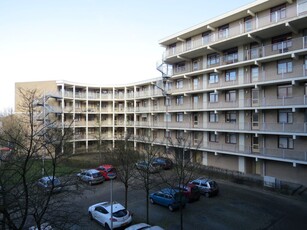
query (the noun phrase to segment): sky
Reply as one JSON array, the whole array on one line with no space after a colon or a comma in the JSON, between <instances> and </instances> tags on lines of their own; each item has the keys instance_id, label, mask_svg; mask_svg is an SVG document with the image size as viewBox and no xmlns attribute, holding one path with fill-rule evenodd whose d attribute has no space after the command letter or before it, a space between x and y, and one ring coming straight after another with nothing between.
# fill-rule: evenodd
<instances>
[{"instance_id":1,"label":"sky","mask_svg":"<svg viewBox=\"0 0 307 230\"><path fill-rule=\"evenodd\" d=\"M157 63L162 61L162 56L164 48L159 45L159 40L213 18L250 3L255 0L193 0L189 1L177 0L0 0L0 113L14 108L15 82L55 80L65 80L79 83L105 85L113 85L137 82L161 76L161 73L156 70Z\"/></svg>"}]
</instances>

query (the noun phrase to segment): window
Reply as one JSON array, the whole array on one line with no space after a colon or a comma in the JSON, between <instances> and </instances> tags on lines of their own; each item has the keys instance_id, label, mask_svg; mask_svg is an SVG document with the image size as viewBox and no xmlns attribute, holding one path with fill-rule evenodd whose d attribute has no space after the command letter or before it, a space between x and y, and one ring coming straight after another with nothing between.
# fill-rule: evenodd
<instances>
[{"instance_id":1,"label":"window","mask_svg":"<svg viewBox=\"0 0 307 230\"><path fill-rule=\"evenodd\" d=\"M235 123L236 121L236 112L234 111L227 111L225 115L225 121L228 123Z\"/></svg>"},{"instance_id":2,"label":"window","mask_svg":"<svg viewBox=\"0 0 307 230\"><path fill-rule=\"evenodd\" d=\"M226 133L225 136L225 143L232 144L236 144L237 142L237 135L233 133Z\"/></svg>"},{"instance_id":3,"label":"window","mask_svg":"<svg viewBox=\"0 0 307 230\"><path fill-rule=\"evenodd\" d=\"M277 95L279 99L280 98L292 97L292 85L281 85L283 86L278 86L278 91Z\"/></svg>"},{"instance_id":4,"label":"window","mask_svg":"<svg viewBox=\"0 0 307 230\"><path fill-rule=\"evenodd\" d=\"M183 80L181 79L179 80L177 80L176 83L176 88L178 89L182 89L183 87Z\"/></svg>"},{"instance_id":5,"label":"window","mask_svg":"<svg viewBox=\"0 0 307 230\"><path fill-rule=\"evenodd\" d=\"M198 132L194 132L193 135L193 144L195 145L199 144L199 136L200 136Z\"/></svg>"},{"instance_id":6,"label":"window","mask_svg":"<svg viewBox=\"0 0 307 230\"><path fill-rule=\"evenodd\" d=\"M237 48L234 48L224 51L224 60L226 64L228 64L233 63L238 61L238 50Z\"/></svg>"},{"instance_id":7,"label":"window","mask_svg":"<svg viewBox=\"0 0 307 230\"><path fill-rule=\"evenodd\" d=\"M177 96L176 99L176 104L178 105L182 105L183 103L183 95L179 96Z\"/></svg>"},{"instance_id":8,"label":"window","mask_svg":"<svg viewBox=\"0 0 307 230\"><path fill-rule=\"evenodd\" d=\"M251 43L250 46L250 58L253 59L260 57L261 57L261 52L262 48L258 46L260 45L257 43Z\"/></svg>"},{"instance_id":9,"label":"window","mask_svg":"<svg viewBox=\"0 0 307 230\"><path fill-rule=\"evenodd\" d=\"M278 122L281 123L293 123L293 114L291 110L279 110L278 115Z\"/></svg>"},{"instance_id":10,"label":"window","mask_svg":"<svg viewBox=\"0 0 307 230\"><path fill-rule=\"evenodd\" d=\"M206 31L208 32L204 32L202 35L202 37L203 43L204 45L210 43L211 41L211 32L210 31Z\"/></svg>"},{"instance_id":11,"label":"window","mask_svg":"<svg viewBox=\"0 0 307 230\"><path fill-rule=\"evenodd\" d=\"M280 74L289 73L293 71L293 67L292 60L280 60L282 61L278 61L277 70L278 68L277 73Z\"/></svg>"},{"instance_id":12,"label":"window","mask_svg":"<svg viewBox=\"0 0 307 230\"><path fill-rule=\"evenodd\" d=\"M171 114L168 113L164 115L164 122L171 122Z\"/></svg>"},{"instance_id":13,"label":"window","mask_svg":"<svg viewBox=\"0 0 307 230\"><path fill-rule=\"evenodd\" d=\"M293 149L294 147L294 142L292 137L279 136L278 143L278 148L285 149Z\"/></svg>"},{"instance_id":14,"label":"window","mask_svg":"<svg viewBox=\"0 0 307 230\"><path fill-rule=\"evenodd\" d=\"M176 138L179 139L185 138L184 137L184 131L182 130L177 130L176 133Z\"/></svg>"},{"instance_id":15,"label":"window","mask_svg":"<svg viewBox=\"0 0 307 230\"><path fill-rule=\"evenodd\" d=\"M167 91L172 89L172 82L166 82L165 85L165 90Z\"/></svg>"},{"instance_id":16,"label":"window","mask_svg":"<svg viewBox=\"0 0 307 230\"><path fill-rule=\"evenodd\" d=\"M193 71L196 71L200 69L199 62L200 64L200 59L193 59L192 62L193 67Z\"/></svg>"},{"instance_id":17,"label":"window","mask_svg":"<svg viewBox=\"0 0 307 230\"><path fill-rule=\"evenodd\" d=\"M169 54L172 55L176 53L176 43L169 45Z\"/></svg>"},{"instance_id":18,"label":"window","mask_svg":"<svg viewBox=\"0 0 307 230\"><path fill-rule=\"evenodd\" d=\"M193 119L194 125L198 125L198 114L196 113L193 114Z\"/></svg>"},{"instance_id":19,"label":"window","mask_svg":"<svg viewBox=\"0 0 307 230\"><path fill-rule=\"evenodd\" d=\"M183 122L183 117L184 117L183 113L177 113L176 120L178 122Z\"/></svg>"},{"instance_id":20,"label":"window","mask_svg":"<svg viewBox=\"0 0 307 230\"><path fill-rule=\"evenodd\" d=\"M168 97L167 96L164 100L164 106L170 106L171 104L171 99Z\"/></svg>"},{"instance_id":21,"label":"window","mask_svg":"<svg viewBox=\"0 0 307 230\"><path fill-rule=\"evenodd\" d=\"M192 48L192 42L191 38L187 38L186 41L186 49L189 50Z\"/></svg>"},{"instance_id":22,"label":"window","mask_svg":"<svg viewBox=\"0 0 307 230\"><path fill-rule=\"evenodd\" d=\"M236 100L236 91L234 90L230 90L232 91L226 91L225 96L225 101L228 102L235 102Z\"/></svg>"},{"instance_id":23,"label":"window","mask_svg":"<svg viewBox=\"0 0 307 230\"><path fill-rule=\"evenodd\" d=\"M252 29L252 16L247 16L249 17L245 17L244 20L244 24L245 32L251 31Z\"/></svg>"},{"instance_id":24,"label":"window","mask_svg":"<svg viewBox=\"0 0 307 230\"><path fill-rule=\"evenodd\" d=\"M209 101L210 103L214 103L218 102L218 93L210 93L209 96Z\"/></svg>"},{"instance_id":25,"label":"window","mask_svg":"<svg viewBox=\"0 0 307 230\"><path fill-rule=\"evenodd\" d=\"M219 64L220 61L219 54L215 53L213 54L209 54L207 57L207 62L208 66Z\"/></svg>"},{"instance_id":26,"label":"window","mask_svg":"<svg viewBox=\"0 0 307 230\"><path fill-rule=\"evenodd\" d=\"M225 81L235 81L236 79L236 77L237 73L235 69L231 69L233 70L226 70L225 77Z\"/></svg>"},{"instance_id":27,"label":"window","mask_svg":"<svg viewBox=\"0 0 307 230\"><path fill-rule=\"evenodd\" d=\"M169 130L165 130L164 135L165 138L171 138L171 131Z\"/></svg>"},{"instance_id":28,"label":"window","mask_svg":"<svg viewBox=\"0 0 307 230\"><path fill-rule=\"evenodd\" d=\"M272 8L271 7L271 12L270 16L271 22L276 22L286 17L286 4L283 4L276 7Z\"/></svg>"},{"instance_id":29,"label":"window","mask_svg":"<svg viewBox=\"0 0 307 230\"><path fill-rule=\"evenodd\" d=\"M228 25L224 25L220 27L219 26L218 35L219 39L226 38L228 37L229 33L229 25L227 24Z\"/></svg>"},{"instance_id":30,"label":"window","mask_svg":"<svg viewBox=\"0 0 307 230\"><path fill-rule=\"evenodd\" d=\"M196 78L193 78L193 85L194 89L198 89L199 84L199 80L198 77L194 77Z\"/></svg>"},{"instance_id":31,"label":"window","mask_svg":"<svg viewBox=\"0 0 307 230\"><path fill-rule=\"evenodd\" d=\"M209 142L218 142L218 138L217 134L216 134L213 132L209 132Z\"/></svg>"},{"instance_id":32,"label":"window","mask_svg":"<svg viewBox=\"0 0 307 230\"><path fill-rule=\"evenodd\" d=\"M285 34L280 36L274 37L272 39L272 51L277 51L278 49L280 53L287 52L288 52L288 48L292 46L292 35L290 34Z\"/></svg>"},{"instance_id":33,"label":"window","mask_svg":"<svg viewBox=\"0 0 307 230\"><path fill-rule=\"evenodd\" d=\"M179 72L184 72L185 70L185 63L183 62L179 63L178 62L175 66L176 71Z\"/></svg>"},{"instance_id":34,"label":"window","mask_svg":"<svg viewBox=\"0 0 307 230\"><path fill-rule=\"evenodd\" d=\"M210 111L209 114L209 122L212 123L217 123L218 121L218 114L213 112L214 111Z\"/></svg>"},{"instance_id":35,"label":"window","mask_svg":"<svg viewBox=\"0 0 307 230\"><path fill-rule=\"evenodd\" d=\"M219 79L219 77L218 73L210 73L209 76L209 83L211 84L218 83Z\"/></svg>"},{"instance_id":36,"label":"window","mask_svg":"<svg viewBox=\"0 0 307 230\"><path fill-rule=\"evenodd\" d=\"M251 78L253 82L256 81L258 81L259 73L259 67L257 66L252 66L251 69Z\"/></svg>"}]
</instances>

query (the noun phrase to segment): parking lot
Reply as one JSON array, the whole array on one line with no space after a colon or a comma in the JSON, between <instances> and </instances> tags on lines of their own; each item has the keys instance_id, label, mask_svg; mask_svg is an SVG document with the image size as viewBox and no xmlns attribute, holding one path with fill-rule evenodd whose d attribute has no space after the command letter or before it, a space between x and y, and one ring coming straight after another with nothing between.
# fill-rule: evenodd
<instances>
[{"instance_id":1,"label":"parking lot","mask_svg":"<svg viewBox=\"0 0 307 230\"><path fill-rule=\"evenodd\" d=\"M307 201L262 190L239 185L223 181L218 181L220 192L218 196L206 199L203 195L200 200L192 203L188 203L183 211L183 229L283 229L306 229L307 223ZM85 214L82 218L78 229L99 229L103 228L95 221L90 221L87 215L87 208L91 205L100 202L110 200L111 188L109 180L101 184L87 187L90 189L84 190L82 197L74 197L73 200L81 205L81 212ZM180 229L180 211L171 212L166 208L161 206L149 204L149 220L150 224L158 225L166 229L171 230ZM133 223L146 222L146 198L144 190L130 190L128 198L128 209L134 213L133 218ZM113 200L124 204L124 188L122 184L115 180L113 183Z\"/></svg>"}]
</instances>

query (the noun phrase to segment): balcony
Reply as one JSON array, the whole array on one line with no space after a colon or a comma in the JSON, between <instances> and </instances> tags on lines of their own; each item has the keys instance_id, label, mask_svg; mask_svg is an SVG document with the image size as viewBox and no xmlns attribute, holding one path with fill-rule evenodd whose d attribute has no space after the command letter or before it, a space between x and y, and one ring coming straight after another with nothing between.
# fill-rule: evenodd
<instances>
[{"instance_id":1,"label":"balcony","mask_svg":"<svg viewBox=\"0 0 307 230\"><path fill-rule=\"evenodd\" d=\"M277 161L284 161L288 162L299 161L303 162L307 165L307 151L296 150L275 148L260 148L256 149L251 146L235 144L225 144L217 142L209 142L205 141L199 142L195 142L192 140L188 141L188 142L191 149L196 149L201 151L214 152L221 153L229 155L240 156L254 157L255 159L259 158L270 159ZM171 143L165 138L160 137L153 139L153 144L164 145ZM147 141L141 136L136 135L134 138L134 141L145 142ZM175 146L177 142L176 141L172 143Z\"/></svg>"},{"instance_id":2,"label":"balcony","mask_svg":"<svg viewBox=\"0 0 307 230\"><path fill-rule=\"evenodd\" d=\"M248 26L242 24L238 21L229 24L229 29L227 33L222 33L226 36L218 36L220 30L217 30L205 36L198 35L192 38L192 41L189 41L189 43L183 42L179 45L173 46L167 49L163 55L165 59L177 55L179 55L188 51L192 51L221 41L239 36L243 36L247 34L257 30L260 28L271 27L277 24L282 22L293 18L297 16L296 9L296 4L287 5L284 12L285 18L278 12L271 14L269 10L263 13L259 13L257 16L252 18Z\"/></svg>"}]
</instances>

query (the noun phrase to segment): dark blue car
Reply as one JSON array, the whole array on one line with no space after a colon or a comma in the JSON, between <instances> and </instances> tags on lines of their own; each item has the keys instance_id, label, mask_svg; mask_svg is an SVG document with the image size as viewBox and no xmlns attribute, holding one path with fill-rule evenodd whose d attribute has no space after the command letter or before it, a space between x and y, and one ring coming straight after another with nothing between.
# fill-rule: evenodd
<instances>
[{"instance_id":1,"label":"dark blue car","mask_svg":"<svg viewBox=\"0 0 307 230\"><path fill-rule=\"evenodd\" d=\"M181 203L182 208L183 207L185 207L187 201L186 198L182 192L181 192L177 189L166 188L157 192L150 194L149 199L150 197L150 202L153 204L158 204L167 207L170 211L174 211L174 210L179 208Z\"/></svg>"}]
</instances>

